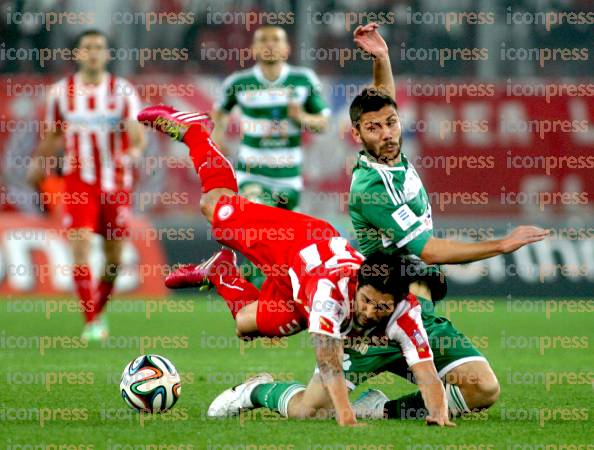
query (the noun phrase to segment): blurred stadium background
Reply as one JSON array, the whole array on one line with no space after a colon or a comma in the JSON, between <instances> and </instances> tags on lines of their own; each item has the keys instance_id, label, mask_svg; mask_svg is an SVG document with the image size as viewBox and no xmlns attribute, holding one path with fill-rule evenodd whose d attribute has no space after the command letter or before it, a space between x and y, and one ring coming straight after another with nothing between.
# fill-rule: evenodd
<instances>
[{"instance_id":1,"label":"blurred stadium background","mask_svg":"<svg viewBox=\"0 0 594 450\"><path fill-rule=\"evenodd\" d=\"M75 63L63 59L7 58L6 48L35 49L70 47L74 37L86 28L98 28L109 34L113 48L128 49L110 64L110 70L129 79L137 87L144 103L170 103L182 109L209 110L221 87L221 80L233 71L253 65L236 50L250 47L253 31L260 24L273 23L260 13L277 12L276 19L288 32L292 48L290 63L312 67L320 77L324 94L332 109L332 126L326 134L305 136L305 191L300 210L328 219L354 239L346 209L350 162L358 149L349 134L348 106L356 93L371 80L371 63L353 51L352 33L357 24L377 20L388 43L398 86L398 100L405 127L404 150L418 170L432 199L436 235L470 239L495 237L506 232L511 225L531 223L552 228L552 238L510 256L448 269L451 295L562 297L591 297L594 290L594 162L583 158L594 156L594 103L592 87L594 30L591 24L548 24L539 12L592 12L592 2L576 0L540 1L438 0L400 1L369 0L297 1L104 0L92 2L73 0L18 0L0 2L0 293L1 297L63 294L72 289L71 279L58 271L35 273L44 261L55 267L70 261L66 240L39 231L59 228L60 205L40 204L40 197L25 183L26 159L36 147L47 85L73 71ZM161 234L137 233L126 250L124 275L118 280L119 293L137 295L166 295L159 270L140 273L140 264L153 267L203 259L216 247L198 210L200 188L194 171L188 163L155 168L145 164L137 168L136 205L137 230L150 228ZM469 61L431 59L422 49L487 48L492 58ZM38 19L48 12L83 12L94 11L92 23L49 25ZM184 159L183 147L149 132L148 156L170 155ZM445 23L445 12L489 12L494 21L483 25ZM587 57L540 61L530 49L583 48ZM137 48L187 49L186 58L176 61L154 58L140 61ZM148 24L148 12L186 13L187 23ZM580 95L559 89L563 84L587 86ZM239 143L238 127L231 124L228 134L232 142ZM260 14L255 25L245 21L255 13ZM572 124L569 128L552 125L557 121ZM352 24L345 23L346 13L355 18ZM181 200L175 193L188 193Z\"/></svg>"}]
</instances>

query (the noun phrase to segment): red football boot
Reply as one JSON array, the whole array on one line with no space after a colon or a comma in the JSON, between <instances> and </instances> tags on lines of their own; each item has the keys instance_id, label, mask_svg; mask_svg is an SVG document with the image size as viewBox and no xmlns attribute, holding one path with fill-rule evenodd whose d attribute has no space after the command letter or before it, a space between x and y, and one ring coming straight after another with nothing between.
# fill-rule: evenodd
<instances>
[{"instance_id":1,"label":"red football boot","mask_svg":"<svg viewBox=\"0 0 594 450\"><path fill-rule=\"evenodd\" d=\"M165 286L171 289L177 289L191 287L211 287L210 277L214 277L230 275L235 276L239 276L239 269L237 265L237 257L235 253L227 248L223 248L208 259L197 265L189 264L180 266L179 268L168 275L165 279Z\"/></svg>"},{"instance_id":2,"label":"red football boot","mask_svg":"<svg viewBox=\"0 0 594 450\"><path fill-rule=\"evenodd\" d=\"M171 106L163 105L158 105L154 106L149 106L141 110L137 117L138 121L147 126L169 135L173 140L182 141L184 135L189 127L196 124L200 125L210 134L214 127L214 123L208 113L192 112L180 112Z\"/></svg>"}]
</instances>

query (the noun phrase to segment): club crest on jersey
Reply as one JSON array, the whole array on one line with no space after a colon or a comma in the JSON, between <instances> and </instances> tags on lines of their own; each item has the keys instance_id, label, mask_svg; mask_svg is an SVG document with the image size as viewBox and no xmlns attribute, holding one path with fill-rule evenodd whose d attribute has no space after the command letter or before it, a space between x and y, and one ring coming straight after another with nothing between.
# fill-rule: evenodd
<instances>
[{"instance_id":1,"label":"club crest on jersey","mask_svg":"<svg viewBox=\"0 0 594 450\"><path fill-rule=\"evenodd\" d=\"M334 334L334 325L332 321L331 321L327 318L323 316L320 316L319 323L321 332L322 331L324 331L329 333Z\"/></svg>"},{"instance_id":2,"label":"club crest on jersey","mask_svg":"<svg viewBox=\"0 0 594 450\"><path fill-rule=\"evenodd\" d=\"M229 205L224 205L219 208L217 215L219 220L223 221L230 217L233 214L234 210L233 206Z\"/></svg>"}]
</instances>

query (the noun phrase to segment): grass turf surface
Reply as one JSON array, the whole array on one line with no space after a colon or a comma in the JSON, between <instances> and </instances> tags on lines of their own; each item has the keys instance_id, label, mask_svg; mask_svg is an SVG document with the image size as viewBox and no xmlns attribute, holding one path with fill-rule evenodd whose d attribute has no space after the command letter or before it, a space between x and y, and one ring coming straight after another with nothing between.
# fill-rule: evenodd
<instances>
[{"instance_id":1,"label":"grass turf surface","mask_svg":"<svg viewBox=\"0 0 594 450\"><path fill-rule=\"evenodd\" d=\"M521 448L540 448L594 443L594 425L592 403L594 366L592 313L573 309L547 314L545 302L490 300L449 301L438 308L488 357L503 387L499 402L487 412L457 420L457 429L428 428L420 421L374 421L361 428L341 429L332 421L291 421L261 410L234 419L214 420L205 417L209 402L222 390L241 381L249 373L269 371L282 380L294 379L307 383L314 366L314 357L306 332L278 343L259 341L243 345L235 336L232 320L223 302L214 298L177 297L166 302L113 300L108 316L112 335L107 343L83 345L79 339L82 321L71 300L0 300L0 443L5 449L32 448L39 444L86 446L97 448L162 448L166 445L216 449L358 449ZM182 374L182 397L169 414L142 417L127 407L118 394L119 379L125 364L141 353L157 353L170 358ZM394 376L381 376L366 385L382 389L391 398L414 391L414 386ZM62 312L49 312L49 305Z\"/></svg>"}]
</instances>

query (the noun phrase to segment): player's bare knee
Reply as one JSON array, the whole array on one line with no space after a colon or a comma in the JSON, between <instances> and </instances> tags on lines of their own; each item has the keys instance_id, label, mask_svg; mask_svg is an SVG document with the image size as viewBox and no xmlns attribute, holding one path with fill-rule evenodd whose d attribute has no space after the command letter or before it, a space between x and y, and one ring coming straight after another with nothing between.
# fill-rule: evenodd
<instances>
[{"instance_id":1,"label":"player's bare knee","mask_svg":"<svg viewBox=\"0 0 594 450\"><path fill-rule=\"evenodd\" d=\"M209 222L212 222L214 211L216 204L212 197L209 193L203 194L200 200L200 208L202 213Z\"/></svg>"},{"instance_id":2,"label":"player's bare knee","mask_svg":"<svg viewBox=\"0 0 594 450\"><path fill-rule=\"evenodd\" d=\"M106 262L106 266L114 268L117 270L121 264L121 255L119 252L115 254L110 254L106 253L106 257L105 262Z\"/></svg>"},{"instance_id":3,"label":"player's bare knee","mask_svg":"<svg viewBox=\"0 0 594 450\"><path fill-rule=\"evenodd\" d=\"M236 330L236 336L241 339L246 339L251 337L251 333L247 330L245 328L242 324L236 323L236 327L235 332Z\"/></svg>"},{"instance_id":4,"label":"player's bare knee","mask_svg":"<svg viewBox=\"0 0 594 450\"><path fill-rule=\"evenodd\" d=\"M305 413L303 402L304 396L304 392L299 392L293 396L290 400L287 409L287 414L289 418L306 418Z\"/></svg>"},{"instance_id":5,"label":"player's bare knee","mask_svg":"<svg viewBox=\"0 0 594 450\"><path fill-rule=\"evenodd\" d=\"M483 409L488 408L496 402L500 394L500 386L497 379L491 370L489 370L480 374L476 382L470 383L466 383L460 387L469 407L472 409Z\"/></svg>"},{"instance_id":6,"label":"player's bare knee","mask_svg":"<svg viewBox=\"0 0 594 450\"><path fill-rule=\"evenodd\" d=\"M83 251L79 251L73 250L72 255L73 253L73 263L76 265L85 265L89 263L88 253Z\"/></svg>"},{"instance_id":7,"label":"player's bare knee","mask_svg":"<svg viewBox=\"0 0 594 450\"><path fill-rule=\"evenodd\" d=\"M478 399L481 404L480 407L487 408L491 406L498 400L500 393L500 386L498 381L496 377L494 375L490 376L483 377L480 381L476 386L476 392Z\"/></svg>"},{"instance_id":8,"label":"player's bare knee","mask_svg":"<svg viewBox=\"0 0 594 450\"><path fill-rule=\"evenodd\" d=\"M90 252L88 246L83 243L80 242L71 244L73 260L74 264L79 265L89 264L89 254Z\"/></svg>"},{"instance_id":9,"label":"player's bare knee","mask_svg":"<svg viewBox=\"0 0 594 450\"><path fill-rule=\"evenodd\" d=\"M257 321L256 320L255 312L252 308L248 308L244 307L238 311L235 318L236 324L236 332L237 336L241 338L248 337L253 337L258 335Z\"/></svg>"},{"instance_id":10,"label":"player's bare knee","mask_svg":"<svg viewBox=\"0 0 594 450\"><path fill-rule=\"evenodd\" d=\"M314 405L307 401L307 398L304 391L299 392L292 397L289 403L287 411L290 418L302 419L317 418L320 414L320 409Z\"/></svg>"},{"instance_id":11,"label":"player's bare knee","mask_svg":"<svg viewBox=\"0 0 594 450\"><path fill-rule=\"evenodd\" d=\"M237 195L237 193L227 188L215 188L203 194L200 201L200 205L202 214L206 217L209 222L212 222L214 216L214 212L219 201L223 196L230 196Z\"/></svg>"}]
</instances>

